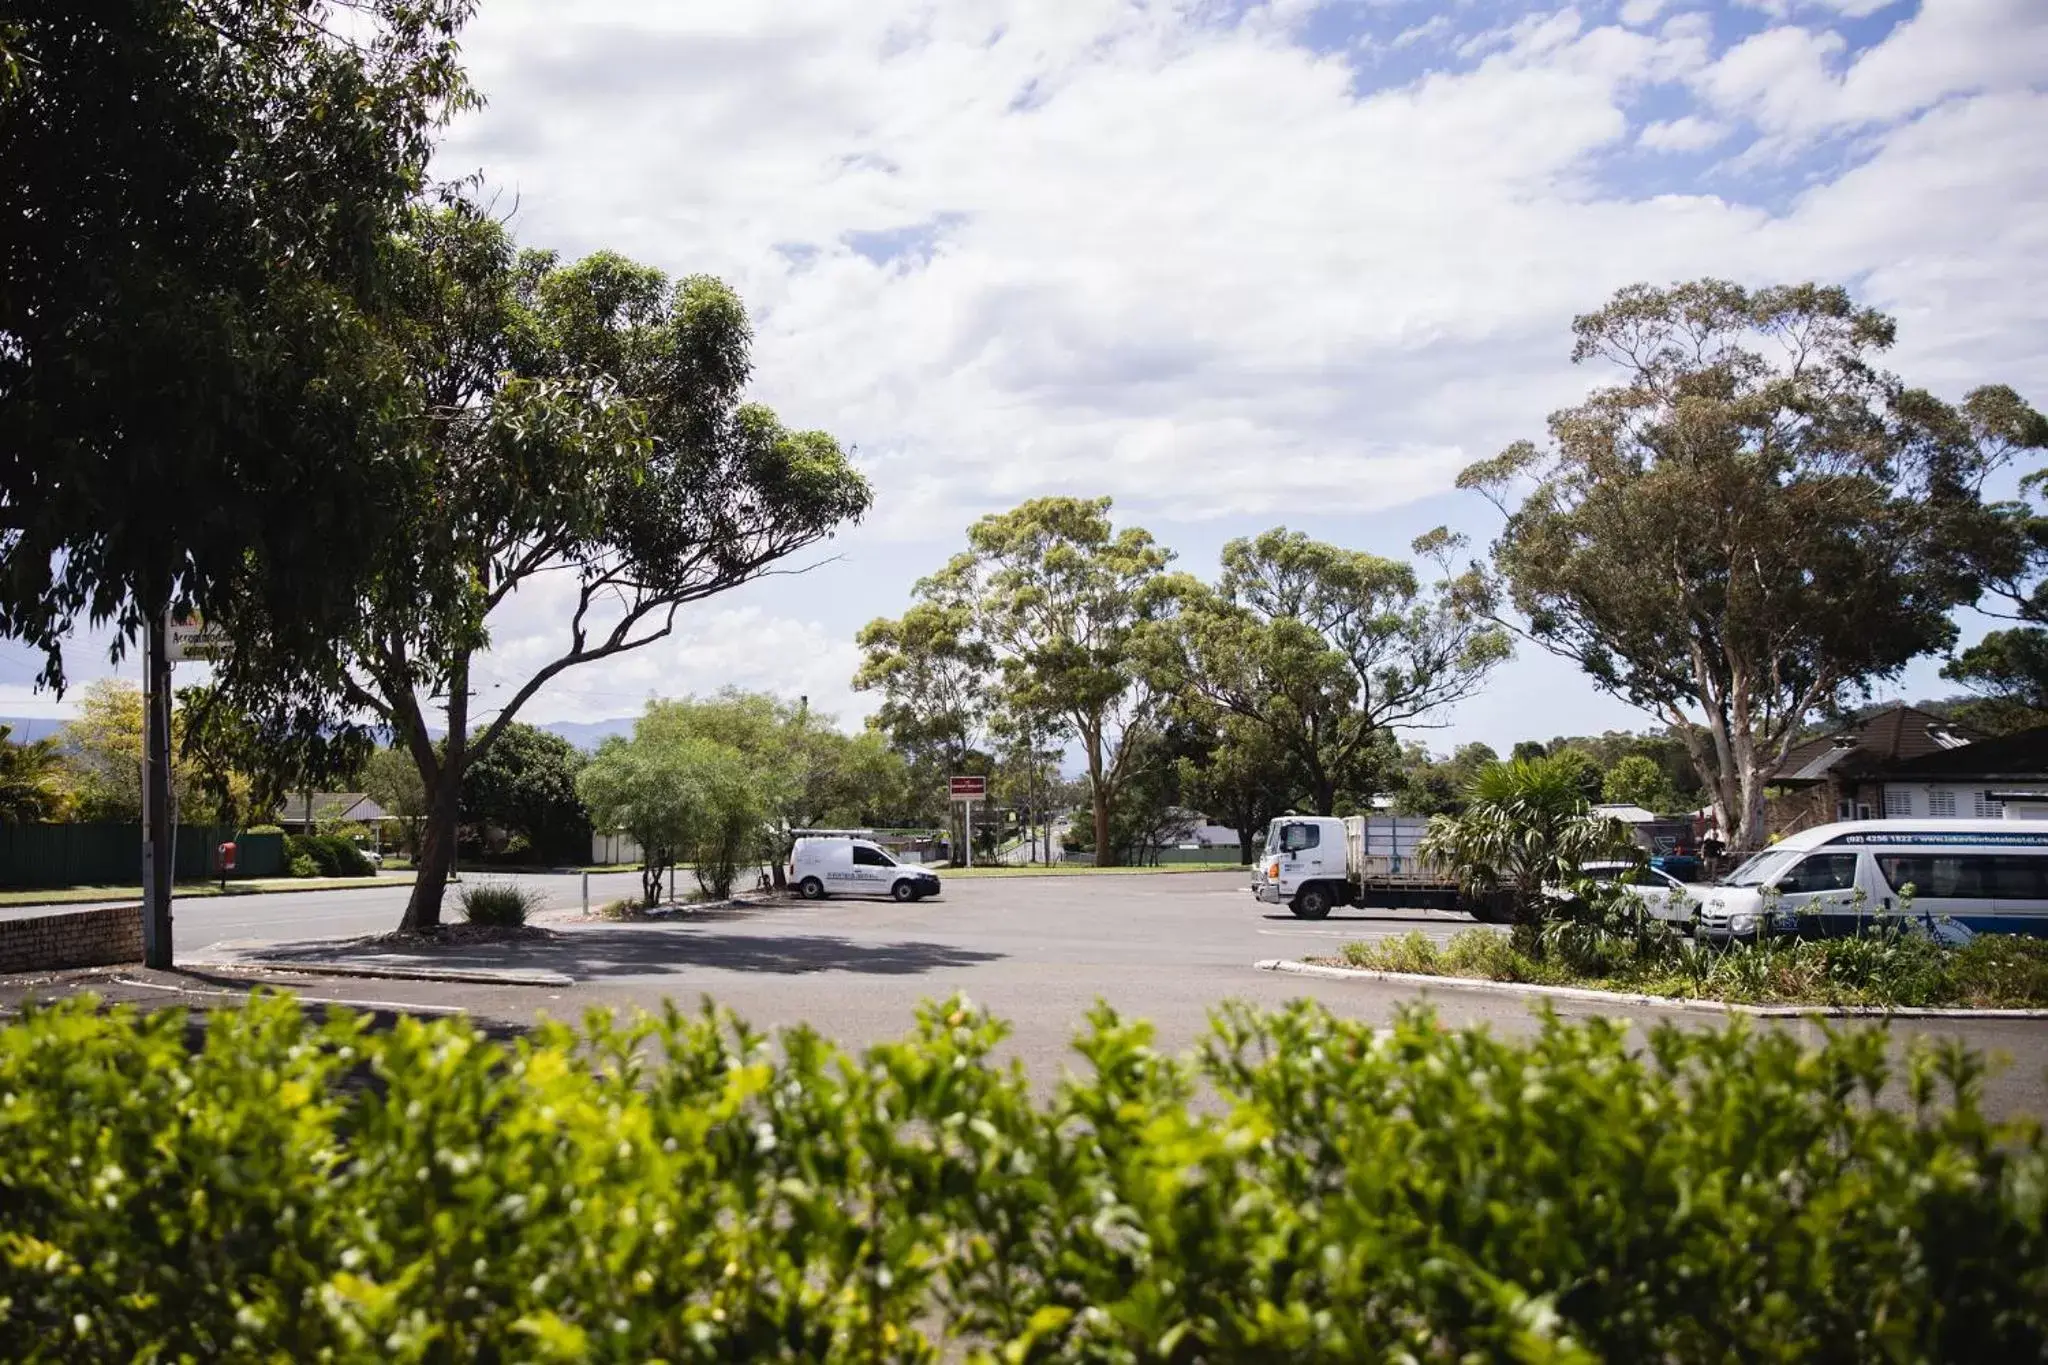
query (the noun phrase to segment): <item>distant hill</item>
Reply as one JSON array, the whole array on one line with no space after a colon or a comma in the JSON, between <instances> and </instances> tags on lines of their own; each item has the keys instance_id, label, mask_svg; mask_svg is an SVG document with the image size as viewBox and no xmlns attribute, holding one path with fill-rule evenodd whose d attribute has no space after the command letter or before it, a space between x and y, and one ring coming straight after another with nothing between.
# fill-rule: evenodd
<instances>
[{"instance_id":1,"label":"distant hill","mask_svg":"<svg viewBox=\"0 0 2048 1365\"><path fill-rule=\"evenodd\" d=\"M588 722L549 722L536 724L538 728L560 736L581 750L594 751L604 739L615 735L630 736L636 718L624 717Z\"/></svg>"}]
</instances>

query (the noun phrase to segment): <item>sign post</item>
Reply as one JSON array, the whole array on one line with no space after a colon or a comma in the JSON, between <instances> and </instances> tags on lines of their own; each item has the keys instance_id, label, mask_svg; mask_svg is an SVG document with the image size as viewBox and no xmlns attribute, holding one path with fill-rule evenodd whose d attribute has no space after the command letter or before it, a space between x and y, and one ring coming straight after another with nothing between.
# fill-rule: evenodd
<instances>
[{"instance_id":1,"label":"sign post","mask_svg":"<svg viewBox=\"0 0 2048 1365\"><path fill-rule=\"evenodd\" d=\"M986 799L987 777L974 775L956 775L949 779L950 796L954 803L963 805L965 809L964 843L965 851L965 867L972 869L973 819L974 803Z\"/></svg>"}]
</instances>

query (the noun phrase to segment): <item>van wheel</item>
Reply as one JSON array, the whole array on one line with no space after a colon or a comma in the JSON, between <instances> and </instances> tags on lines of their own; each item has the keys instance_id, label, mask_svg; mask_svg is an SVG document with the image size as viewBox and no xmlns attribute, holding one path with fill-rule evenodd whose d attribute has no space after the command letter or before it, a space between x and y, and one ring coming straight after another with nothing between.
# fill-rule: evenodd
<instances>
[{"instance_id":1,"label":"van wheel","mask_svg":"<svg viewBox=\"0 0 2048 1365\"><path fill-rule=\"evenodd\" d=\"M803 898L814 900L823 899L825 895L825 889L820 879L815 877L806 877L799 883L799 891Z\"/></svg>"},{"instance_id":2,"label":"van wheel","mask_svg":"<svg viewBox=\"0 0 2048 1365\"><path fill-rule=\"evenodd\" d=\"M1308 920L1321 920L1329 914L1334 901L1328 889L1320 885L1312 885L1302 889L1297 895L1290 907L1296 917Z\"/></svg>"},{"instance_id":3,"label":"van wheel","mask_svg":"<svg viewBox=\"0 0 2048 1365\"><path fill-rule=\"evenodd\" d=\"M891 894L898 903L908 903L917 900L918 893L914 884L906 880L900 880L893 884Z\"/></svg>"}]
</instances>

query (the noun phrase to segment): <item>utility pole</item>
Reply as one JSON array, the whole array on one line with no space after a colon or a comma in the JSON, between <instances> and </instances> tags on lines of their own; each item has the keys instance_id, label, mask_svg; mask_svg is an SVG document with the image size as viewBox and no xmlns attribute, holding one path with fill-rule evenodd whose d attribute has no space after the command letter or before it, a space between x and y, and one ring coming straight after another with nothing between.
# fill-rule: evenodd
<instances>
[{"instance_id":1,"label":"utility pole","mask_svg":"<svg viewBox=\"0 0 2048 1365\"><path fill-rule=\"evenodd\" d=\"M143 930L145 965L154 968L170 968L173 964L171 901L175 831L171 823L170 794L171 744L171 662L168 656L166 611L151 610L144 629L144 686L145 726L143 768Z\"/></svg>"}]
</instances>

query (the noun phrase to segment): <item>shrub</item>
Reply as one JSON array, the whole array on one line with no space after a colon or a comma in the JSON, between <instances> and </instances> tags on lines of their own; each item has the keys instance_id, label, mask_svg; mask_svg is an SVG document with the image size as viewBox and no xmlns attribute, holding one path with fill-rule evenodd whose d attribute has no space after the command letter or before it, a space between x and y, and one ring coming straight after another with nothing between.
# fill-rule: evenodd
<instances>
[{"instance_id":1,"label":"shrub","mask_svg":"<svg viewBox=\"0 0 2048 1365\"><path fill-rule=\"evenodd\" d=\"M1453 936L1445 947L1442 957L1445 971L1449 974L1504 981L1533 981L1542 979L1542 974L1531 960L1517 950L1508 936L1483 929L1466 929Z\"/></svg>"},{"instance_id":2,"label":"shrub","mask_svg":"<svg viewBox=\"0 0 2048 1365\"><path fill-rule=\"evenodd\" d=\"M2048 1003L2048 940L2014 935L1981 935L1955 952L1950 967L1956 996L1961 1003L2027 1002Z\"/></svg>"},{"instance_id":3,"label":"shrub","mask_svg":"<svg viewBox=\"0 0 2048 1365\"><path fill-rule=\"evenodd\" d=\"M282 835L286 833L282 827L274 824L262 824L250 827L240 832L247 835Z\"/></svg>"},{"instance_id":4,"label":"shrub","mask_svg":"<svg viewBox=\"0 0 2048 1365\"><path fill-rule=\"evenodd\" d=\"M458 902L464 917L470 923L489 925L508 926L524 924L530 914L542 908L545 897L534 889L507 882L485 882L463 886Z\"/></svg>"},{"instance_id":5,"label":"shrub","mask_svg":"<svg viewBox=\"0 0 2048 1365\"><path fill-rule=\"evenodd\" d=\"M1430 975L1442 974L1444 970L1436 943L1426 935L1418 931L1395 937L1345 944L1342 952L1347 965L1370 970Z\"/></svg>"},{"instance_id":6,"label":"shrub","mask_svg":"<svg viewBox=\"0 0 2048 1365\"><path fill-rule=\"evenodd\" d=\"M319 876L319 868L310 855L302 852L290 856L287 864L289 876L296 878L313 878Z\"/></svg>"},{"instance_id":7,"label":"shrub","mask_svg":"<svg viewBox=\"0 0 2048 1365\"><path fill-rule=\"evenodd\" d=\"M315 834L310 836L290 835L285 836L285 858L294 876L363 877L374 875L376 870L361 850L347 838L336 835ZM302 860L311 864L313 871L304 873L298 870Z\"/></svg>"},{"instance_id":8,"label":"shrub","mask_svg":"<svg viewBox=\"0 0 2048 1365\"><path fill-rule=\"evenodd\" d=\"M321 1024L274 996L215 1014L196 1053L177 1013L145 1017L77 1000L0 1028L0 1357L33 1361L164 1359L929 1359L936 1353L1050 1361L2037 1359L2048 1345L2047 1159L2039 1124L1993 1124L1977 1109L1978 1061L1960 1049L1914 1051L1903 1110L1873 1102L1888 1079L1884 1034L1858 1030L1808 1050L1786 1031L1658 1029L1634 1052L1621 1022L1546 1020L1537 1038L1508 1041L1407 1011L1387 1030L1300 1004L1274 1015L1228 1006L1196 1061L1162 1056L1148 1027L1099 1008L1076 1046L1088 1069L1047 1091L993 1057L1004 1030L960 1001L925 1007L910 1038L850 1056L803 1029L770 1041L711 1013L621 1026L594 1012L581 1035L555 1024L501 1046L460 1020L404 1021L382 1034L340 1011ZM1225 1102L1191 1102L1205 1078Z\"/></svg>"}]
</instances>

